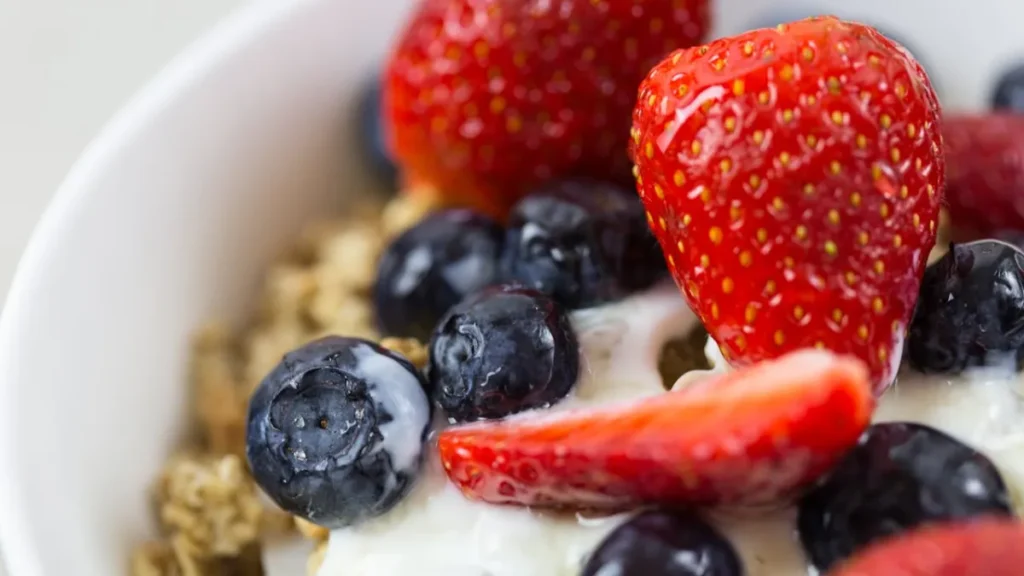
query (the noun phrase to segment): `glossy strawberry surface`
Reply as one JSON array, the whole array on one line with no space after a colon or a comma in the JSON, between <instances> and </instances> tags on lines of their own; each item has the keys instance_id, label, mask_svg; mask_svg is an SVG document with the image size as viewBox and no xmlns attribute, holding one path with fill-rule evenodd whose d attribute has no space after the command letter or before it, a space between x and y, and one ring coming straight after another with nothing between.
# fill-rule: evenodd
<instances>
[{"instance_id":1,"label":"glossy strawberry surface","mask_svg":"<svg viewBox=\"0 0 1024 576\"><path fill-rule=\"evenodd\" d=\"M682 505L735 504L761 504L785 498L830 468L857 440L869 422L874 403L864 364L855 359L837 357L825 351L801 351L679 390L621 406L522 417L449 428L439 435L440 458L450 479L469 497L493 503L584 508L620 508L646 503Z\"/></svg>"},{"instance_id":2,"label":"glossy strawberry surface","mask_svg":"<svg viewBox=\"0 0 1024 576\"><path fill-rule=\"evenodd\" d=\"M653 69L642 84L634 116L631 149L639 192L677 282L731 363L745 365L805 347L818 347L855 355L868 363L877 392L883 390L893 379L929 251L934 244L945 171L937 99L921 66L905 51L867 26L824 16L717 40L705 46L677 51Z\"/></svg>"},{"instance_id":3,"label":"glossy strawberry surface","mask_svg":"<svg viewBox=\"0 0 1024 576\"><path fill-rule=\"evenodd\" d=\"M466 203L500 214L529 189L549 179L577 176L630 184L627 150L630 117L638 87L645 73L671 50L700 43L709 27L708 0L421 0L395 47L386 72L384 105L393 153L407 180L419 190L432 190L455 202Z\"/></svg>"}]
</instances>

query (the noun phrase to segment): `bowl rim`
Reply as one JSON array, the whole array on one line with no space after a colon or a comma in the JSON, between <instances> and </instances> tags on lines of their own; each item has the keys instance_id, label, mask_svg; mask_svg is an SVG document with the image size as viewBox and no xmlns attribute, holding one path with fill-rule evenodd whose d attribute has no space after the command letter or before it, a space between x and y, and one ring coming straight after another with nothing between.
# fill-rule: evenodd
<instances>
[{"instance_id":1,"label":"bowl rim","mask_svg":"<svg viewBox=\"0 0 1024 576\"><path fill-rule=\"evenodd\" d=\"M91 183L104 173L123 147L134 139L172 103L225 65L239 50L255 41L274 25L307 6L323 0L253 0L234 9L181 51L119 109L85 148L73 165L42 213L17 264L6 300L0 315L0 470L14 471L16 431L5 414L14 408L14 388L13 367L19 352L18 337L26 321L23 309L33 298L33 290L53 253L61 244L61 230L87 200ZM19 497L23 492L23 480L10 473L0 475L0 566L19 576L47 576L42 567L43 542L36 542L28 528L32 525L29 503Z\"/></svg>"}]
</instances>

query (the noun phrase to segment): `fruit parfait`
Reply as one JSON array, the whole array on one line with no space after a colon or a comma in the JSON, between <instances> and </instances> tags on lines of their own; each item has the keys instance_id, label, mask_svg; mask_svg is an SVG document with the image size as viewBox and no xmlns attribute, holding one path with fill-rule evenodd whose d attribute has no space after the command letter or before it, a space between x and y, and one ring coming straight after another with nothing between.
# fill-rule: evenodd
<instances>
[{"instance_id":1,"label":"fruit parfait","mask_svg":"<svg viewBox=\"0 0 1024 576\"><path fill-rule=\"evenodd\" d=\"M352 333L319 337L290 352L263 379L249 403L245 451L256 483L282 509L331 532L313 571L321 576L790 576L812 572L845 576L1006 576L1020 573L1024 526L1016 522L1012 494L1024 479L1024 421L1016 368L1024 337L1024 255L1011 232L1024 229L1017 193L1024 176L1018 154L1024 127L1016 117L943 117L927 74L908 51L870 26L819 16L704 43L710 12L705 0L531 2L422 0L393 52L382 81L385 136L406 195L441 206L390 241L379 259L370 297L379 334L425 342L425 363ZM697 333L687 367L667 376L658 359L666 346ZM964 243L935 245L944 193Z\"/></svg>"}]
</instances>

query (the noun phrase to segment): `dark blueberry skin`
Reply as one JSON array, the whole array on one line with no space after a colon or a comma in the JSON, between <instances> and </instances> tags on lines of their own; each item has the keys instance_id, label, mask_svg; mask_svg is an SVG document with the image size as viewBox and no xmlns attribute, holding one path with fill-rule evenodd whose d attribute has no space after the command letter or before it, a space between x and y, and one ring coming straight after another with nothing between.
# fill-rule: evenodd
<instances>
[{"instance_id":1,"label":"dark blueberry skin","mask_svg":"<svg viewBox=\"0 0 1024 576\"><path fill-rule=\"evenodd\" d=\"M742 564L730 543L710 525L691 513L681 512L653 511L640 514L611 532L592 554L581 572L581 576L603 576L613 574L619 576L743 576Z\"/></svg>"},{"instance_id":2,"label":"dark blueberry skin","mask_svg":"<svg viewBox=\"0 0 1024 576\"><path fill-rule=\"evenodd\" d=\"M255 481L285 511L331 529L359 523L387 512L409 492L422 466L423 445L432 413L424 379L406 359L365 340L341 337L328 337L306 345L290 353L263 379L250 401L247 426L247 456Z\"/></svg>"},{"instance_id":3,"label":"dark blueberry skin","mask_svg":"<svg viewBox=\"0 0 1024 576\"><path fill-rule=\"evenodd\" d=\"M959 520L986 515L1012 515L1007 488L994 464L983 455L946 434L924 425L900 422L875 424L866 431L855 448L848 453L832 473L800 500L798 508L798 529L801 542L812 564L822 572L875 540L898 534L925 523Z\"/></svg>"},{"instance_id":4,"label":"dark blueberry skin","mask_svg":"<svg viewBox=\"0 0 1024 576\"><path fill-rule=\"evenodd\" d=\"M1024 252L1008 243L992 240L981 240L975 242L953 245L947 254L927 268L923 277L916 309L909 332L907 352L911 364L921 372L957 373L969 367L1003 362L1003 358L1013 358L1024 346Z\"/></svg>"},{"instance_id":5,"label":"dark blueberry skin","mask_svg":"<svg viewBox=\"0 0 1024 576\"><path fill-rule=\"evenodd\" d=\"M1024 113L1024 64L1018 64L1003 73L997 83L992 96L992 109L1001 110L1018 113Z\"/></svg>"},{"instance_id":6,"label":"dark blueberry skin","mask_svg":"<svg viewBox=\"0 0 1024 576\"><path fill-rule=\"evenodd\" d=\"M541 189L520 201L511 212L502 262L502 272L506 281L514 282L545 292L570 309L584 308L619 299L631 293L648 287L668 273L665 262L657 242L649 231L642 205L634 193L608 184L579 181L566 181Z\"/></svg>"},{"instance_id":7,"label":"dark blueberry skin","mask_svg":"<svg viewBox=\"0 0 1024 576\"><path fill-rule=\"evenodd\" d=\"M455 209L433 213L394 240L384 252L379 263L373 297L378 324L382 333L389 336L412 337L427 341L441 317L464 297L496 282L499 273L498 262L505 231L493 220L468 210Z\"/></svg>"},{"instance_id":8,"label":"dark blueberry skin","mask_svg":"<svg viewBox=\"0 0 1024 576\"><path fill-rule=\"evenodd\" d=\"M358 119L359 137L364 154L369 164L380 177L394 189L397 177L397 169L388 150L385 133L384 120L382 110L382 91L381 80L380 76L374 76L366 84L359 100Z\"/></svg>"},{"instance_id":9,"label":"dark blueberry skin","mask_svg":"<svg viewBox=\"0 0 1024 576\"><path fill-rule=\"evenodd\" d=\"M455 423L485 419L495 419L526 410L548 406L564 398L578 380L579 354L577 339L567 316L556 302L539 292L525 288L501 286L486 289L454 307L439 324L430 344L429 376L435 400Z\"/></svg>"}]
</instances>

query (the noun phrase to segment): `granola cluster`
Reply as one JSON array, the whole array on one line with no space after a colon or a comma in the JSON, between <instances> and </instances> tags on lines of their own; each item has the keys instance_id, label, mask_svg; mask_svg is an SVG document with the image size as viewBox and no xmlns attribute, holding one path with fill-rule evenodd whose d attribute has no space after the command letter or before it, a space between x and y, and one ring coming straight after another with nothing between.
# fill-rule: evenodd
<instances>
[{"instance_id":1,"label":"granola cluster","mask_svg":"<svg viewBox=\"0 0 1024 576\"><path fill-rule=\"evenodd\" d=\"M334 333L377 340L369 294L375 277L377 260L388 240L422 218L433 206L421 196L403 195L382 207L370 205L354 210L345 218L307 228L296 247L268 270L254 319L245 331L235 333L223 324L211 323L196 332L191 355L192 435L181 451L169 459L154 486L153 496L161 538L138 546L131 562L132 576L262 576L261 546L285 534L300 534L316 543L306 571L315 575L326 550L328 530L289 516L268 503L250 477L245 460L245 423L249 395L285 353L311 340ZM418 340L386 338L380 344L402 354L419 367L426 365L427 349Z\"/></svg>"}]
</instances>

